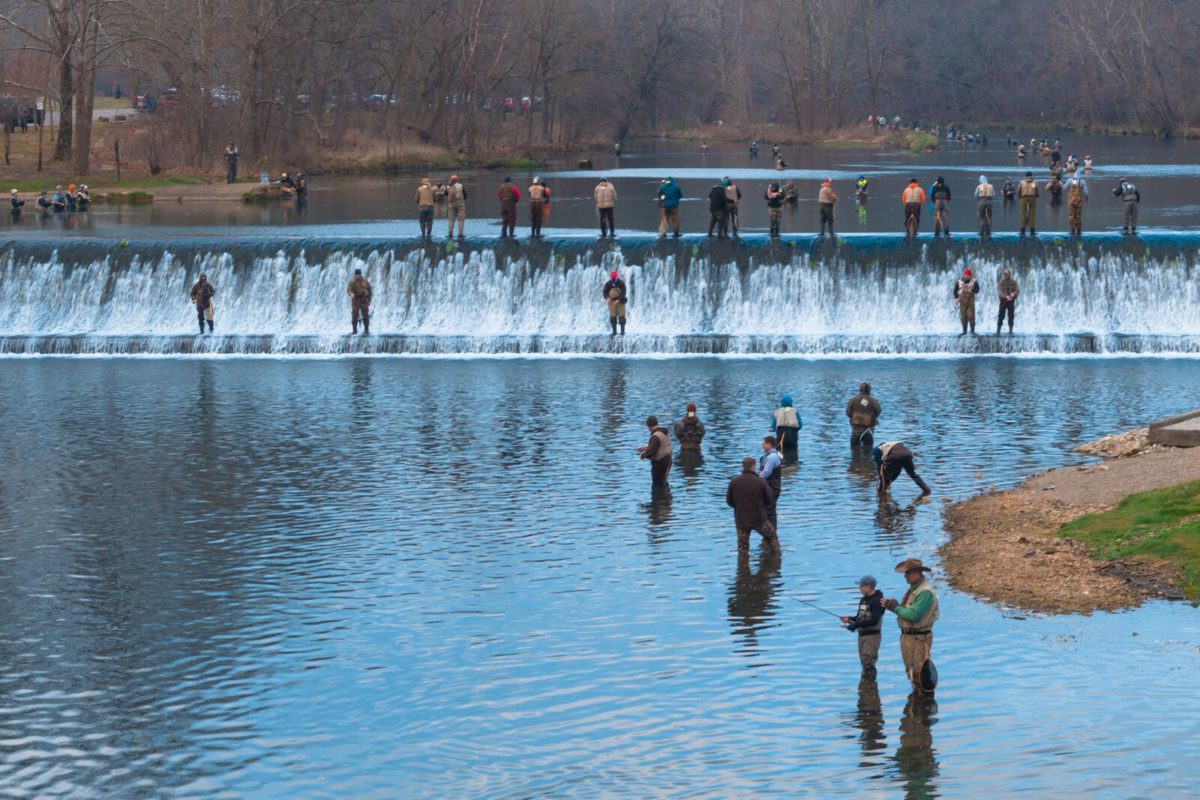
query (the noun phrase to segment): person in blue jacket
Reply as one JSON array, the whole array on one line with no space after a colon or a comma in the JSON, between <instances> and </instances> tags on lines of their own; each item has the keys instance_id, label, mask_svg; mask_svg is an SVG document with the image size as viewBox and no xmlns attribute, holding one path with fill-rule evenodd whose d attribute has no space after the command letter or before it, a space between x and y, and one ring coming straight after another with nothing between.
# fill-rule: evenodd
<instances>
[{"instance_id":1,"label":"person in blue jacket","mask_svg":"<svg viewBox=\"0 0 1200 800\"><path fill-rule=\"evenodd\" d=\"M773 412L772 422L775 432L775 436L781 450L786 449L795 449L798 445L798 435L803 426L802 419L793 405L793 400L790 394L784 394L780 401L780 407Z\"/></svg>"},{"instance_id":2,"label":"person in blue jacket","mask_svg":"<svg viewBox=\"0 0 1200 800\"><path fill-rule=\"evenodd\" d=\"M680 238L680 211L679 207L682 196L682 191L672 178L668 177L661 183L657 196L658 202L662 212L659 228L659 237L665 237L669 226L673 228L674 238Z\"/></svg>"}]
</instances>

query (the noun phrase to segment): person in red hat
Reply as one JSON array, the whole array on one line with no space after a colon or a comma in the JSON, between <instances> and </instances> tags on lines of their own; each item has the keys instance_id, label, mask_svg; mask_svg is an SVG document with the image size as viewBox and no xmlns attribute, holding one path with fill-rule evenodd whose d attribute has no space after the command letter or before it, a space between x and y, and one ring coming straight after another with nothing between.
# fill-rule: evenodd
<instances>
[{"instance_id":1,"label":"person in red hat","mask_svg":"<svg viewBox=\"0 0 1200 800\"><path fill-rule=\"evenodd\" d=\"M962 326L962 335L966 335L969 326L970 334L975 335L975 305L976 296L980 290L980 285L970 268L966 268L962 276L956 283L954 294L959 310L960 321Z\"/></svg>"},{"instance_id":2,"label":"person in red hat","mask_svg":"<svg viewBox=\"0 0 1200 800\"><path fill-rule=\"evenodd\" d=\"M625 334L626 320L627 289L624 281L618 277L618 272L614 270L610 274L610 279L604 284L602 295L608 307L611 335L616 337L619 323L621 336Z\"/></svg>"}]
</instances>

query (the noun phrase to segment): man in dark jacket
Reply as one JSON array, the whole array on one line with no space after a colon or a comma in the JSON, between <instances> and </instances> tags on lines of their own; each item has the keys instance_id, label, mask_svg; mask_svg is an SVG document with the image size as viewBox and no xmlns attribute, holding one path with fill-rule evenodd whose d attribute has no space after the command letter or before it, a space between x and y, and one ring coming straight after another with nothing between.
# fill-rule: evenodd
<instances>
[{"instance_id":1,"label":"man in dark jacket","mask_svg":"<svg viewBox=\"0 0 1200 800\"><path fill-rule=\"evenodd\" d=\"M726 500L728 506L734 509L734 519L737 532L737 545L739 550L749 550L750 531L757 531L762 537L764 548L778 552L779 544L775 528L770 519L774 512L774 496L769 486L757 473L754 458L746 457L742 462L743 472L729 482Z\"/></svg>"},{"instance_id":2,"label":"man in dark jacket","mask_svg":"<svg viewBox=\"0 0 1200 800\"><path fill-rule=\"evenodd\" d=\"M785 194L777 182L772 182L763 195L768 209L770 238L778 238L780 234L781 210L785 200Z\"/></svg>"},{"instance_id":3,"label":"man in dark jacket","mask_svg":"<svg viewBox=\"0 0 1200 800\"><path fill-rule=\"evenodd\" d=\"M930 189L929 196L934 212L934 236L938 236L944 231L946 236L950 237L949 212L949 205L951 198L951 193L942 176L938 176Z\"/></svg>"},{"instance_id":4,"label":"man in dark jacket","mask_svg":"<svg viewBox=\"0 0 1200 800\"><path fill-rule=\"evenodd\" d=\"M230 142L225 151L224 157L227 167L226 183L231 184L237 182L238 165L240 158L240 153L235 143Z\"/></svg>"},{"instance_id":5,"label":"man in dark jacket","mask_svg":"<svg viewBox=\"0 0 1200 800\"><path fill-rule=\"evenodd\" d=\"M707 235L712 237L715 229L720 239L727 238L727 218L726 214L728 206L727 181L722 181L711 188L709 196L710 206L710 223Z\"/></svg>"},{"instance_id":6,"label":"man in dark jacket","mask_svg":"<svg viewBox=\"0 0 1200 800\"><path fill-rule=\"evenodd\" d=\"M352 334L357 334L359 321L361 317L364 337L369 335L369 309L372 299L372 289L370 283L363 277L361 269L355 269L354 276L347 286L347 293L351 299L352 309Z\"/></svg>"},{"instance_id":7,"label":"man in dark jacket","mask_svg":"<svg viewBox=\"0 0 1200 800\"><path fill-rule=\"evenodd\" d=\"M877 399L871 395L871 385L865 382L859 386L860 392L850 400L846 408L846 413L852 429L851 438L851 448L857 448L862 447L870 449L873 445L873 432L877 424L878 418L881 414L881 407Z\"/></svg>"},{"instance_id":8,"label":"man in dark jacket","mask_svg":"<svg viewBox=\"0 0 1200 800\"><path fill-rule=\"evenodd\" d=\"M695 403L688 403L686 407L685 416L675 423L675 435L680 444L681 457L684 452L700 450L702 441L705 434L705 427L697 415L697 409Z\"/></svg>"},{"instance_id":9,"label":"man in dark jacket","mask_svg":"<svg viewBox=\"0 0 1200 800\"><path fill-rule=\"evenodd\" d=\"M500 206L501 222L501 238L515 238L516 206L520 199L520 193L509 177L506 177L498 190L498 198Z\"/></svg>"},{"instance_id":10,"label":"man in dark jacket","mask_svg":"<svg viewBox=\"0 0 1200 800\"><path fill-rule=\"evenodd\" d=\"M1013 332L1016 300L1019 294L1019 285L1012 276L1011 270L1006 268L1003 272L1002 276L998 283L998 292L1000 301L996 334L1000 335L1005 316L1007 315L1008 331L1011 336Z\"/></svg>"},{"instance_id":11,"label":"man in dark jacket","mask_svg":"<svg viewBox=\"0 0 1200 800\"><path fill-rule=\"evenodd\" d=\"M861 679L873 681L876 679L876 666L881 640L882 620L885 610L883 593L877 589L877 583L874 577L868 575L860 578L859 589L861 596L855 617L840 617L845 629L858 633L858 648L862 670Z\"/></svg>"},{"instance_id":12,"label":"man in dark jacket","mask_svg":"<svg viewBox=\"0 0 1200 800\"><path fill-rule=\"evenodd\" d=\"M204 335L206 322L209 334L213 332L214 320L212 299L215 294L215 288L208 281L206 274L201 273L197 281L193 286L190 293L190 298L196 309L199 325L199 333Z\"/></svg>"},{"instance_id":13,"label":"man in dark jacket","mask_svg":"<svg viewBox=\"0 0 1200 800\"><path fill-rule=\"evenodd\" d=\"M667 429L659 425L657 417L651 416L647 418L646 425L650 432L650 437L647 445L640 448L640 458L651 462L652 487L662 487L667 485L669 472L672 465L672 448Z\"/></svg>"},{"instance_id":14,"label":"man in dark jacket","mask_svg":"<svg viewBox=\"0 0 1200 800\"><path fill-rule=\"evenodd\" d=\"M625 335L626 319L627 291L625 282L618 277L618 272L614 270L610 274L610 279L603 285L602 294L608 308L611 331L611 336L616 336L619 322L621 335Z\"/></svg>"}]
</instances>

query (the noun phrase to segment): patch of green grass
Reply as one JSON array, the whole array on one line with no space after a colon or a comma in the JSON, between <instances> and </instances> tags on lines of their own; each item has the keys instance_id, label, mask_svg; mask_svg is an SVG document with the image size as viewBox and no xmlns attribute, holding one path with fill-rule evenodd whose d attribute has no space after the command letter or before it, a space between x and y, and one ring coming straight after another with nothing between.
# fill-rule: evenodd
<instances>
[{"instance_id":1,"label":"patch of green grass","mask_svg":"<svg viewBox=\"0 0 1200 800\"><path fill-rule=\"evenodd\" d=\"M1137 494L1128 497L1111 511L1088 515L1067 524L1060 529L1059 535L1083 542L1093 557L1104 559L1134 558L1143 561L1169 565L1177 572L1181 589L1194 600L1200 600L1200 481Z\"/></svg>"},{"instance_id":2,"label":"patch of green grass","mask_svg":"<svg viewBox=\"0 0 1200 800\"><path fill-rule=\"evenodd\" d=\"M936 150L938 146L938 141L937 137L931 134L919 131L909 131L904 134L905 146L914 153L921 153Z\"/></svg>"},{"instance_id":3,"label":"patch of green grass","mask_svg":"<svg viewBox=\"0 0 1200 800\"><path fill-rule=\"evenodd\" d=\"M507 157L490 161L486 164L486 168L491 169L502 169L523 170L534 169L540 167L541 163L535 159L524 157Z\"/></svg>"}]
</instances>

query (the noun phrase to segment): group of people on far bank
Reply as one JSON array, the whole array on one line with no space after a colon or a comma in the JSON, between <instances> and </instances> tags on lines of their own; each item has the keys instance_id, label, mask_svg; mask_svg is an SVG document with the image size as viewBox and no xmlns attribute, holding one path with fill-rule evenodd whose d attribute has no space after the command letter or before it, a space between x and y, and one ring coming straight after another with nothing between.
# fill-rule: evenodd
<instances>
[{"instance_id":1,"label":"group of people on far bank","mask_svg":"<svg viewBox=\"0 0 1200 800\"><path fill-rule=\"evenodd\" d=\"M887 600L877 589L875 579L867 575L859 582L863 597L854 616L840 617L844 627L858 635L858 647L864 680L874 680L885 609L896 613L901 631L901 656L915 692L932 691L926 663L930 657L933 624L939 618L937 596L924 578L929 569L916 559L907 559L895 568L904 574L909 588L901 600ZM743 458L741 473L728 482L725 501L732 510L738 551L749 551L752 533L759 533L765 552L780 553L778 506L784 486L783 478L784 452L795 454L804 424L790 396L785 394L771 417L772 433L761 438L761 455ZM877 495L883 500L901 471L907 473L920 489L922 499L932 490L915 471L913 451L901 441L874 443L874 434L883 410L868 383L863 383L844 409L850 428L851 451L872 453L877 475ZM649 462L652 489L669 494L669 475L675 459L670 429L652 415L646 421L650 439L639 449L639 458ZM683 417L675 423L673 433L678 444L680 462L699 462L706 430L694 403L688 403Z\"/></svg>"}]
</instances>

